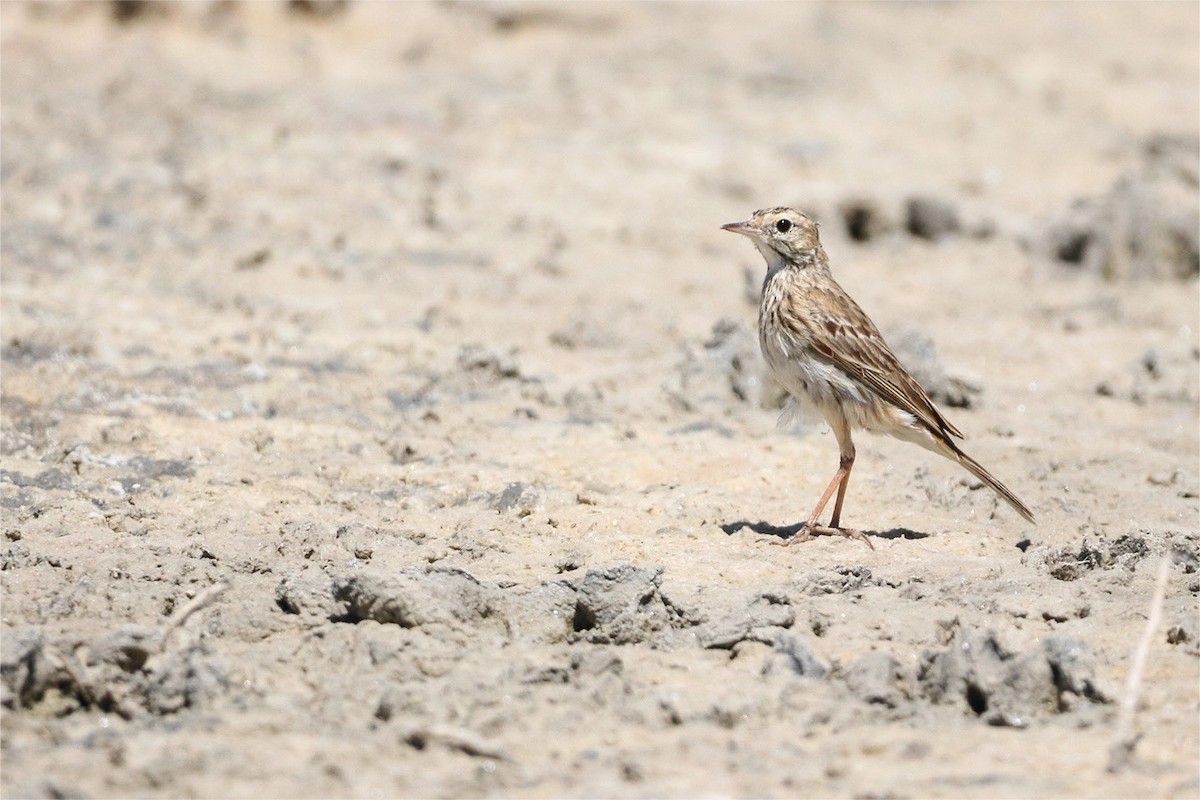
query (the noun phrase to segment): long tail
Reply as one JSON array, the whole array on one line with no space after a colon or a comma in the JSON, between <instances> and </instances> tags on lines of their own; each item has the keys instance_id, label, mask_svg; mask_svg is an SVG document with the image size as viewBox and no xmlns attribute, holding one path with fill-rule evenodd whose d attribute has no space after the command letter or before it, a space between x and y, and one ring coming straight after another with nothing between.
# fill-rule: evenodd
<instances>
[{"instance_id":1,"label":"long tail","mask_svg":"<svg viewBox=\"0 0 1200 800\"><path fill-rule=\"evenodd\" d=\"M944 439L943 444L948 446L950 456L993 490L1027 521L1032 523L1035 521L1032 513L1027 506L1014 495L1008 488L992 475L981 465L961 450L952 442Z\"/></svg>"}]
</instances>

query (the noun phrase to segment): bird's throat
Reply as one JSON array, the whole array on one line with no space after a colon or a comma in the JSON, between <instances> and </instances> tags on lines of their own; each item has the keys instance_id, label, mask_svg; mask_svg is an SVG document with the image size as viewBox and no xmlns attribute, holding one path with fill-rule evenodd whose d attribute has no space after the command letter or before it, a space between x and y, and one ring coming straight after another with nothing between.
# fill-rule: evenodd
<instances>
[{"instance_id":1,"label":"bird's throat","mask_svg":"<svg viewBox=\"0 0 1200 800\"><path fill-rule=\"evenodd\" d=\"M755 245L767 262L767 270L764 280L764 287L782 270L789 267L799 270L812 266L817 263L817 249L804 250L797 253L783 254L765 242L755 241Z\"/></svg>"},{"instance_id":2,"label":"bird's throat","mask_svg":"<svg viewBox=\"0 0 1200 800\"><path fill-rule=\"evenodd\" d=\"M767 272L765 280L767 283L782 269L788 265L788 261L785 256L765 242L755 241L754 243L766 261L767 265Z\"/></svg>"}]
</instances>

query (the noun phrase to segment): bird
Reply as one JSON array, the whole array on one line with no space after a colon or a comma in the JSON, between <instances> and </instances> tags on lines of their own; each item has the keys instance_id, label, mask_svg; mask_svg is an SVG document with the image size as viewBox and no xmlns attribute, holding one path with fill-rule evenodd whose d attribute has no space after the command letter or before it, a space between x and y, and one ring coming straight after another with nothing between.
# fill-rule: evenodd
<instances>
[{"instance_id":1,"label":"bird","mask_svg":"<svg viewBox=\"0 0 1200 800\"><path fill-rule=\"evenodd\" d=\"M814 509L788 543L808 541L817 535L840 535L873 545L864 533L841 526L843 506L856 452L851 433L858 429L887 434L921 446L959 464L1004 499L1021 517L1033 524L1035 516L1015 494L957 445L962 435L903 366L870 318L835 280L819 236L818 223L805 214L786 206L757 210L749 220L723 225L721 229L748 237L767 262L759 306L758 333L760 348L771 375L789 393L792 406L817 411L832 429L841 451L838 468ZM836 491L836 500L828 526L820 524L821 514Z\"/></svg>"}]
</instances>

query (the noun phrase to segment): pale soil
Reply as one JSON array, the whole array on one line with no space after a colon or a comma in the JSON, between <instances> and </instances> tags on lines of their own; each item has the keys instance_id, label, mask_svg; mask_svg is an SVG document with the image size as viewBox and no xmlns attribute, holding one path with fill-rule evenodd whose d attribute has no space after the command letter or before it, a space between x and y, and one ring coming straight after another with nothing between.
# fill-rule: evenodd
<instances>
[{"instance_id":1,"label":"pale soil","mask_svg":"<svg viewBox=\"0 0 1200 800\"><path fill-rule=\"evenodd\" d=\"M213 13L202 3L113 23L107 5L2 6L3 372L3 796L1197 796L1200 792L1198 279L1127 280L1053 259L1045 237L1077 198L1104 198L1119 177L1145 174L1148 143L1181 136L1184 166L1170 192L1136 201L1165 215L1192 212L1199 94L1196 4L353 5L343 14L314 19L265 2ZM750 330L760 256L718 226L783 203L817 214L836 276L886 331L926 334L938 347L923 365L974 387L948 415L969 437L965 448L1009 484L1039 517L1030 527L957 468L909 445L862 436L845 519L871 534L875 550L841 538L774 547L806 515L837 464L831 435L782 433ZM1144 735L1123 772L1105 772L1123 686L1163 555L1173 557L1161 629L1155 630L1135 728ZM900 219L907 198L929 196L958 213L962 229L927 241L898 228L857 243L839 213L849 203L872 207L881 226Z\"/></svg>"}]
</instances>

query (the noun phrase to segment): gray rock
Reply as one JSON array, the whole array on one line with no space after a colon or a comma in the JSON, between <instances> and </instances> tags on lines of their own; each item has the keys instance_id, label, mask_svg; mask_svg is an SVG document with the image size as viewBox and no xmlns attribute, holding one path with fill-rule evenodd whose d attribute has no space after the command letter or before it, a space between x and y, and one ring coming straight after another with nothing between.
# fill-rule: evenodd
<instances>
[{"instance_id":1,"label":"gray rock","mask_svg":"<svg viewBox=\"0 0 1200 800\"><path fill-rule=\"evenodd\" d=\"M358 560L369 561L373 557L375 549L375 543L378 538L378 531L368 528L360 523L353 523L338 527L335 534L336 541L340 544Z\"/></svg>"},{"instance_id":2,"label":"gray rock","mask_svg":"<svg viewBox=\"0 0 1200 800\"><path fill-rule=\"evenodd\" d=\"M806 594L813 596L848 593L864 587L876 584L870 569L862 565L850 566L838 565L831 569L818 571L810 573L803 579L803 587Z\"/></svg>"},{"instance_id":3,"label":"gray rock","mask_svg":"<svg viewBox=\"0 0 1200 800\"><path fill-rule=\"evenodd\" d=\"M38 713L62 717L85 708L99 708L128 718L143 709L155 714L167 714L206 703L227 690L230 681L224 668L200 642L176 650L160 651L162 631L130 623L95 637L88 647L87 666L76 659L79 642L69 639L55 643L46 642L40 627L5 633L2 644L3 702L7 708L38 707Z\"/></svg>"},{"instance_id":4,"label":"gray rock","mask_svg":"<svg viewBox=\"0 0 1200 800\"><path fill-rule=\"evenodd\" d=\"M128 624L98 637L91 643L89 663L113 665L126 672L137 672L143 669L150 657L155 651L159 643L159 635L157 631L140 625Z\"/></svg>"},{"instance_id":5,"label":"gray rock","mask_svg":"<svg viewBox=\"0 0 1200 800\"><path fill-rule=\"evenodd\" d=\"M143 691L145 706L151 713L161 715L175 713L186 708L196 708L206 705L225 692L229 686L228 673L218 661L209 655L206 647L201 642L191 646L162 655L153 666Z\"/></svg>"},{"instance_id":6,"label":"gray rock","mask_svg":"<svg viewBox=\"0 0 1200 800\"><path fill-rule=\"evenodd\" d=\"M543 503L542 494L537 488L523 482L515 482L507 485L501 492L493 494L488 504L489 507L501 513L513 512L518 516L527 516L537 509Z\"/></svg>"},{"instance_id":7,"label":"gray rock","mask_svg":"<svg viewBox=\"0 0 1200 800\"><path fill-rule=\"evenodd\" d=\"M890 709L898 708L910 698L910 690L907 684L907 677L899 662L889 654L881 652L870 652L857 661L846 671L845 684L855 696L870 704L880 705Z\"/></svg>"},{"instance_id":8,"label":"gray rock","mask_svg":"<svg viewBox=\"0 0 1200 800\"><path fill-rule=\"evenodd\" d=\"M1053 636L1044 638L1041 643L1041 655L1050 666L1055 687L1059 691L1058 702L1059 710L1065 710L1066 693L1098 703L1108 703L1112 701L1101 689L1096 681L1090 652L1084 643L1076 639L1065 637Z\"/></svg>"},{"instance_id":9,"label":"gray rock","mask_svg":"<svg viewBox=\"0 0 1200 800\"><path fill-rule=\"evenodd\" d=\"M900 227L900 223L895 214L881 203L869 198L856 197L847 199L839 204L838 212L841 217L848 237L855 242L868 242L890 234Z\"/></svg>"},{"instance_id":10,"label":"gray rock","mask_svg":"<svg viewBox=\"0 0 1200 800\"><path fill-rule=\"evenodd\" d=\"M44 659L45 638L43 630L39 625L11 630L5 630L0 636L0 686L3 692L0 702L3 707L11 709L28 706L36 702L44 691L51 671Z\"/></svg>"},{"instance_id":11,"label":"gray rock","mask_svg":"<svg viewBox=\"0 0 1200 800\"><path fill-rule=\"evenodd\" d=\"M499 589L484 585L468 573L457 568L430 567L425 569L395 573L365 572L348 576L334 577L332 581L332 598L341 610L340 620L353 622L368 620L410 628L434 625L478 629L487 624L503 628L502 601Z\"/></svg>"},{"instance_id":12,"label":"gray rock","mask_svg":"<svg viewBox=\"0 0 1200 800\"><path fill-rule=\"evenodd\" d=\"M597 643L630 644L644 641L671 627L673 615L660 592L662 568L652 570L623 565L588 571L583 578L566 582L576 591L576 604L573 621L573 630L583 639Z\"/></svg>"},{"instance_id":13,"label":"gray rock","mask_svg":"<svg viewBox=\"0 0 1200 800\"><path fill-rule=\"evenodd\" d=\"M1095 703L1108 703L1108 698L1096 687L1086 646L1076 640L1054 637L1047 638L1037 647L1023 654L1008 652L991 632L957 628L946 650L924 653L917 680L921 694L936 704L956 705L994 725L1025 727L1033 717L1072 710L1080 698Z\"/></svg>"},{"instance_id":14,"label":"gray rock","mask_svg":"<svg viewBox=\"0 0 1200 800\"><path fill-rule=\"evenodd\" d=\"M566 642L574 630L577 599L576 592L562 582L551 582L538 585L523 593L509 596L507 606L507 626L512 638L523 642L552 643Z\"/></svg>"},{"instance_id":15,"label":"gray rock","mask_svg":"<svg viewBox=\"0 0 1200 800\"><path fill-rule=\"evenodd\" d=\"M784 630L795 623L795 612L788 597L772 593L763 593L751 600L746 607L729 616L701 626L696 631L697 638L702 647L713 649L730 649L741 641L750 640L773 644Z\"/></svg>"},{"instance_id":16,"label":"gray rock","mask_svg":"<svg viewBox=\"0 0 1200 800\"><path fill-rule=\"evenodd\" d=\"M781 674L792 674L807 678L820 679L828 675L829 669L814 653L804 637L791 633L784 633L776 639L772 653L767 658L763 667L763 675Z\"/></svg>"},{"instance_id":17,"label":"gray rock","mask_svg":"<svg viewBox=\"0 0 1200 800\"><path fill-rule=\"evenodd\" d=\"M35 555L25 543L19 541L8 546L0 555L0 571L7 571L35 566L46 560L40 555Z\"/></svg>"},{"instance_id":18,"label":"gray rock","mask_svg":"<svg viewBox=\"0 0 1200 800\"><path fill-rule=\"evenodd\" d=\"M345 608L334 601L331 580L327 575L317 569L305 569L284 577L276 588L275 601L278 607L285 613L329 619L345 613Z\"/></svg>"},{"instance_id":19,"label":"gray rock","mask_svg":"<svg viewBox=\"0 0 1200 800\"><path fill-rule=\"evenodd\" d=\"M1079 199L1044 232L1041 247L1058 261L1099 275L1110 281L1146 279L1187 279L1200 273L1200 230L1194 222L1200 212L1195 190L1197 171L1200 167L1197 140L1193 137L1168 137L1159 135L1147 144L1140 167L1118 178L1105 195Z\"/></svg>"},{"instance_id":20,"label":"gray rock","mask_svg":"<svg viewBox=\"0 0 1200 800\"><path fill-rule=\"evenodd\" d=\"M1094 546L1085 539L1079 546L1050 549L1042 548L1032 551L1026 556L1039 560L1052 577L1062 581L1075 581L1095 569L1109 569L1119 566L1132 570L1150 551L1146 537L1134 534L1123 534L1113 539L1100 539Z\"/></svg>"},{"instance_id":21,"label":"gray rock","mask_svg":"<svg viewBox=\"0 0 1200 800\"><path fill-rule=\"evenodd\" d=\"M469 346L461 350L457 362L459 369L479 381L490 382L514 379L519 380L523 378L522 372L515 359L515 353L495 353L476 346Z\"/></svg>"},{"instance_id":22,"label":"gray rock","mask_svg":"<svg viewBox=\"0 0 1200 800\"><path fill-rule=\"evenodd\" d=\"M905 203L905 227L912 236L931 240L937 240L956 233L961 229L957 208L950 201L928 196L912 196Z\"/></svg>"},{"instance_id":23,"label":"gray rock","mask_svg":"<svg viewBox=\"0 0 1200 800\"><path fill-rule=\"evenodd\" d=\"M186 478L194 476L194 468L190 462L181 460L159 459L138 456L129 460L126 466L134 471L130 477L117 479L132 486L141 485L148 481L155 481L165 478Z\"/></svg>"}]
</instances>

